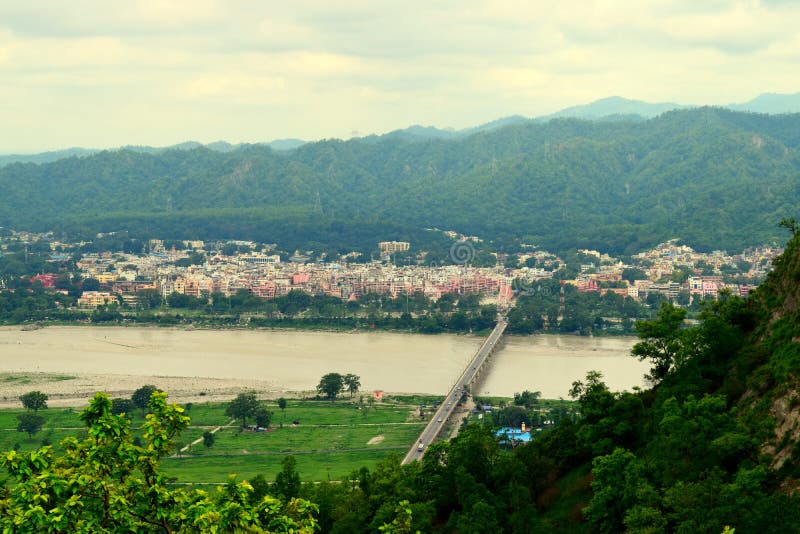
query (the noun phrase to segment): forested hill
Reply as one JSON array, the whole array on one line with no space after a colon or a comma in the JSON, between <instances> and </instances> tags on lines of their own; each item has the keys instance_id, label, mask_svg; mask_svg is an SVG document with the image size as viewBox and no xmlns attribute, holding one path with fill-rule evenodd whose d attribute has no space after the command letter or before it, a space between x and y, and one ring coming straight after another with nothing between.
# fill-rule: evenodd
<instances>
[{"instance_id":1,"label":"forested hill","mask_svg":"<svg viewBox=\"0 0 800 534\"><path fill-rule=\"evenodd\" d=\"M574 426L562 425L518 453L521 460L527 464L542 515L542 531L641 532L722 532L726 524L738 532L796 532L800 527L800 450L799 443L800 335L800 234L795 224L794 236L765 283L748 299L727 295L704 306L699 327L683 328L684 311L665 304L657 319L637 324L641 339L632 352L652 363L653 389L612 394L598 376L590 373L585 381L575 383L572 391L579 399L583 416ZM571 505L577 521L571 525L564 522L564 513ZM591 471L591 477L579 478Z\"/></svg>"},{"instance_id":2,"label":"forested hill","mask_svg":"<svg viewBox=\"0 0 800 534\"><path fill-rule=\"evenodd\" d=\"M346 141L331 140L307 144L285 153L262 146L244 146L224 153L200 147L152 154L123 150L41 164L13 164L0 168L0 225L16 228L82 230L88 233L127 229L138 235L171 238L237 237L277 242L288 249L319 241L340 248L372 248L376 239L407 238L431 226L508 242L521 239L549 248L589 247L612 252L632 252L670 238L680 238L699 249L735 249L780 239L775 222L794 211L800 199L800 114L773 116L733 112L714 107L669 112L651 120L590 122L572 119L517 123L449 140L390 134Z\"/></svg>"}]
</instances>

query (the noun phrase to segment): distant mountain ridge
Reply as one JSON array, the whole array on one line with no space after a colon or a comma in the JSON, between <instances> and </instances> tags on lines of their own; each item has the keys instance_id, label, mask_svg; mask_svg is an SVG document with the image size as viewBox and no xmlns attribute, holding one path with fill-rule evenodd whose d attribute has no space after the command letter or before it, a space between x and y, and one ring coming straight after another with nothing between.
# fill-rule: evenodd
<instances>
[{"instance_id":1,"label":"distant mountain ridge","mask_svg":"<svg viewBox=\"0 0 800 534\"><path fill-rule=\"evenodd\" d=\"M245 145L224 152L205 147L147 153L133 149L110 151L38 165L16 164L0 167L0 226L36 230L58 229L93 233L126 229L142 236L217 238L227 237L284 243L288 250L330 248L369 251L378 240L412 240L424 228L443 228L514 244L522 240L553 250L576 247L629 254L674 237L702 250L737 249L780 240L776 222L796 213L800 200L800 114L769 115L735 112L718 107L667 111L653 119L592 121L565 117L547 121L518 121L456 137L423 139L394 134L347 140L324 140L281 153L263 145Z\"/></svg>"},{"instance_id":2,"label":"distant mountain ridge","mask_svg":"<svg viewBox=\"0 0 800 534\"><path fill-rule=\"evenodd\" d=\"M593 120L622 115L637 115L643 118L653 118L667 111L689 107L673 103L651 103L623 98L618 96L614 96L595 101L586 105L573 106L543 117L538 117L538 120L547 120L566 117L588 119Z\"/></svg>"},{"instance_id":3,"label":"distant mountain ridge","mask_svg":"<svg viewBox=\"0 0 800 534\"><path fill-rule=\"evenodd\" d=\"M653 118L667 111L700 107L667 102L653 103L615 96L600 99L588 104L569 107L551 114L529 118L517 115L498 119L485 124L460 130L448 130L427 126L414 125L404 129L393 131L385 135L390 136L425 139L442 138L453 138L526 122L545 122L553 119L566 118L576 118L588 120L619 121L641 120ZM771 114L794 113L800 112L800 93L790 94L775 94L765 93L747 102L716 107L738 111Z\"/></svg>"},{"instance_id":4,"label":"distant mountain ridge","mask_svg":"<svg viewBox=\"0 0 800 534\"><path fill-rule=\"evenodd\" d=\"M800 93L790 94L783 94L765 93L745 103L739 104L731 104L724 107L737 111L745 111L770 114L795 113L800 112Z\"/></svg>"},{"instance_id":5,"label":"distant mountain ridge","mask_svg":"<svg viewBox=\"0 0 800 534\"><path fill-rule=\"evenodd\" d=\"M614 96L600 99L588 104L569 107L551 114L530 118L519 115L500 118L484 124L459 130L445 129L417 124L380 135L374 134L361 138L369 142L384 138L400 138L408 140L452 139L528 122L546 122L553 119L574 118L607 121L631 121L649 119L671 110L700 107L673 103L653 103ZM749 101L743 103L726 105L718 107L739 111L769 114L800 113L800 93L788 94L764 93ZM100 152L104 149L75 148L32 154L14 154L0 155L0 167L13 163L46 163L73 156L82 157ZM189 150L202 146L218 152L228 152L252 145L247 143L235 144L221 141L205 144L190 141L166 147L124 146L114 150L129 150L146 153L157 153L167 150ZM255 144L269 147L277 151L293 150L309 142L300 139L289 138Z\"/></svg>"},{"instance_id":6,"label":"distant mountain ridge","mask_svg":"<svg viewBox=\"0 0 800 534\"><path fill-rule=\"evenodd\" d=\"M128 145L114 149L96 149L76 147L62 150L51 151L34 154L12 154L0 155L0 167L14 163L32 163L39 164L48 163L71 157L84 157L108 150L114 151L125 150L142 153L155 154L170 150L192 150L202 146L218 152L230 152L249 145L244 143L232 144L225 141L218 141L207 144L191 141L165 147L159 147ZM259 143L259 145L267 146L277 151L284 151L291 150L303 145L307 142L299 139L280 139L265 143Z\"/></svg>"}]
</instances>

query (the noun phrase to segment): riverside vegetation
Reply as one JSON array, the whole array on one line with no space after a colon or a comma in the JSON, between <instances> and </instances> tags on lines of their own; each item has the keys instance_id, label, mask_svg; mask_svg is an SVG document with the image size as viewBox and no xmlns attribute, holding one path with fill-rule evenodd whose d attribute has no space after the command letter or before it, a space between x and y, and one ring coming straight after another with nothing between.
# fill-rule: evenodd
<instances>
[{"instance_id":1,"label":"riverside vegetation","mask_svg":"<svg viewBox=\"0 0 800 534\"><path fill-rule=\"evenodd\" d=\"M2 461L15 480L3 489L0 517L7 523L39 520L44 530L81 519L97 526L119 513L132 530L143 530L157 520L174 529L226 524L235 516L269 530L282 531L286 522L312 522L325 532L501 532L722 532L728 525L738 532L800 531L800 451L795 434L800 417L798 382L800 322L800 236L794 235L764 284L747 299L726 295L702 308L698 327L682 328L682 311L665 304L657 318L638 324L641 339L633 353L651 362L652 389L612 393L595 372L573 385L571 392L580 406L580 416L568 418L527 445L501 451L491 425L469 423L454 440L431 444L423 460L402 467L397 456L351 472L344 483L294 484L293 466L288 461L282 483L288 494L262 497L253 485L232 482L216 493L168 487L158 465L178 431L188 424L180 408L167 406L157 394L145 429L145 447L136 450L126 422L110 415L110 401L98 395L83 416L89 435L82 443L68 441L64 455L56 455L51 448L24 453L6 452ZM48 526L48 517L64 521ZM109 433L123 437L112 442Z\"/></svg>"}]
</instances>

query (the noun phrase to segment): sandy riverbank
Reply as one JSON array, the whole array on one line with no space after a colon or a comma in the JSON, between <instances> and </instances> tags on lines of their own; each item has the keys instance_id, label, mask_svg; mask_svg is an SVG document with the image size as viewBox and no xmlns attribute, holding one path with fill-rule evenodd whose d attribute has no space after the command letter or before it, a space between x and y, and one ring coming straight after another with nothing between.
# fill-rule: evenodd
<instances>
[{"instance_id":1,"label":"sandy riverbank","mask_svg":"<svg viewBox=\"0 0 800 534\"><path fill-rule=\"evenodd\" d=\"M0 373L0 408L9 408L20 407L19 396L33 390L41 391L49 396L48 405L54 407L81 407L87 405L88 400L95 392L102 391L108 393L113 397L129 397L138 388L145 384L152 384L168 393L170 401L179 403L219 401L230 400L243 391L256 390L261 398L276 398L282 396L290 398L314 394L309 391L290 391L276 389L272 383L259 380L223 379L196 377L178 377L127 375L104 375L96 374L64 375L44 373Z\"/></svg>"}]
</instances>

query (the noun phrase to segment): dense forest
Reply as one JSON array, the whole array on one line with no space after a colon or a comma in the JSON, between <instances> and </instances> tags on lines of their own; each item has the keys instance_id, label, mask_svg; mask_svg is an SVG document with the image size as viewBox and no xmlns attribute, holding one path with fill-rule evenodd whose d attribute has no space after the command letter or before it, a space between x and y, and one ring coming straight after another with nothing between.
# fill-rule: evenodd
<instances>
[{"instance_id":1,"label":"dense forest","mask_svg":"<svg viewBox=\"0 0 800 534\"><path fill-rule=\"evenodd\" d=\"M18 163L0 167L0 225L18 229L66 231L91 236L98 232L126 230L136 237L187 238L235 238L277 243L285 250L331 247L341 251L373 249L377 241L391 239L425 242L433 227L477 235L501 244L525 241L554 251L584 246L614 253L631 253L670 238L679 238L701 250L728 248L734 250L779 239L774 223L796 206L800 197L797 175L800 165L800 114L771 116L710 108L670 111L650 120L588 121L569 119L518 122L449 139L394 134L341 141L327 140L280 152L263 145L240 146L224 152L203 147L148 153L122 149L40 164Z\"/></svg>"},{"instance_id":2,"label":"dense forest","mask_svg":"<svg viewBox=\"0 0 800 534\"><path fill-rule=\"evenodd\" d=\"M30 453L7 452L0 459L12 479L0 489L0 525L11 532L33 524L45 531L173 531L378 532L557 532L650 533L793 532L800 530L800 449L796 435L800 416L797 373L800 362L800 235L794 226L794 236L763 285L746 299L727 295L703 305L699 327L684 326L684 311L664 302L657 318L637 323L639 338L632 355L651 362L652 389L611 392L596 371L575 382L569 394L579 402L579 414L566 417L529 444L502 450L489 421L469 424L452 440L431 444L423 460L402 467L398 456L382 462L373 470L362 468L341 483L299 484L301 476L288 461L272 486L261 480L237 483L234 479L219 492L170 487L157 462L171 451L171 439L189 423L179 407L166 404L163 393L152 396L151 411L139 440L123 416L112 415L109 397L99 393L83 413L89 432L83 441L68 439L64 456L55 455L51 446ZM526 391L514 398L524 420L526 409L535 408L536 395Z\"/></svg>"}]
</instances>

